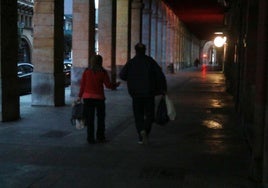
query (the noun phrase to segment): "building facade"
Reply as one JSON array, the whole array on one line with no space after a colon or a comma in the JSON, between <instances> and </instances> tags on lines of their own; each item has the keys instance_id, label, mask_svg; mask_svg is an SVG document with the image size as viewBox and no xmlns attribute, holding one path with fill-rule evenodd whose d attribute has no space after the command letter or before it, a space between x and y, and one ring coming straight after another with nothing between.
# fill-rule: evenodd
<instances>
[{"instance_id":1,"label":"building facade","mask_svg":"<svg viewBox=\"0 0 268 188\"><path fill-rule=\"evenodd\" d=\"M33 14L34 0L19 0L17 1L18 17L17 21L18 31L18 40L19 44L18 55L18 61L21 62L31 62L32 51L33 47Z\"/></svg>"},{"instance_id":2,"label":"building facade","mask_svg":"<svg viewBox=\"0 0 268 188\"><path fill-rule=\"evenodd\" d=\"M64 33L64 59L72 59L72 52L71 54L72 48L72 15L70 14L66 15L64 15L64 29L63 27Z\"/></svg>"},{"instance_id":3,"label":"building facade","mask_svg":"<svg viewBox=\"0 0 268 188\"><path fill-rule=\"evenodd\" d=\"M18 55L18 61L21 62L27 62L31 63L32 59L33 43L33 16L34 0L18 0L17 2L18 16L17 22L18 30L18 40L19 44ZM64 15L64 27L63 27L65 39L64 42L64 50L65 58L71 58L72 38L72 16L71 14L68 14Z\"/></svg>"}]
</instances>

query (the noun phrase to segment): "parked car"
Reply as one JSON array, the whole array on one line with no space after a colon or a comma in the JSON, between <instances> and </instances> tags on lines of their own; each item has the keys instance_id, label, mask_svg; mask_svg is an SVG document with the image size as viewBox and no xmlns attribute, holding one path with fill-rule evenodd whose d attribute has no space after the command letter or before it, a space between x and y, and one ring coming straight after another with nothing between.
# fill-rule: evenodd
<instances>
[{"instance_id":1,"label":"parked car","mask_svg":"<svg viewBox=\"0 0 268 188\"><path fill-rule=\"evenodd\" d=\"M21 95L24 94L31 93L31 82L33 69L33 65L30 63L18 63L17 67L18 67L17 73L19 80L19 84L20 90L19 90Z\"/></svg>"},{"instance_id":2,"label":"parked car","mask_svg":"<svg viewBox=\"0 0 268 188\"><path fill-rule=\"evenodd\" d=\"M71 83L71 75L72 61L70 60L65 60L64 63L64 70L63 70L65 74L65 85L66 87L70 85Z\"/></svg>"},{"instance_id":3,"label":"parked car","mask_svg":"<svg viewBox=\"0 0 268 188\"><path fill-rule=\"evenodd\" d=\"M31 86L32 74L34 67L31 63L18 63L18 70L17 74L19 79L20 95L31 93ZM72 62L70 61L64 61L64 66L63 71L65 75L65 85L66 87L70 85L71 81L71 72Z\"/></svg>"}]
</instances>

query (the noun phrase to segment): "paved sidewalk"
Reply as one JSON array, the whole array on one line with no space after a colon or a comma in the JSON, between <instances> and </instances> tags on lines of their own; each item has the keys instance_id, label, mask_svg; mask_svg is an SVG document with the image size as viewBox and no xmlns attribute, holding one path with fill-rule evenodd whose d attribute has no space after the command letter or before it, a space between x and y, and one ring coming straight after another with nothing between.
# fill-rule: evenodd
<instances>
[{"instance_id":1,"label":"paved sidewalk","mask_svg":"<svg viewBox=\"0 0 268 188\"><path fill-rule=\"evenodd\" d=\"M173 100L177 113L177 119L164 126L154 125L151 133L149 145L137 145L137 137L132 114L131 100L127 93L126 86L123 82L117 91L106 91L107 100L106 107L107 136L110 142L105 144L88 145L86 141L86 130L77 130L70 125L71 99L67 87L66 91L66 107L36 107L30 106L30 95L21 97L21 113L22 119L16 122L0 123L0 188L117 188L216 188L254 188L258 186L248 180L250 155L243 133L243 128L237 123L233 105L232 97L225 93L224 78L221 72L203 72L197 69L193 69L168 76L169 90L168 95Z\"/></svg>"}]
</instances>

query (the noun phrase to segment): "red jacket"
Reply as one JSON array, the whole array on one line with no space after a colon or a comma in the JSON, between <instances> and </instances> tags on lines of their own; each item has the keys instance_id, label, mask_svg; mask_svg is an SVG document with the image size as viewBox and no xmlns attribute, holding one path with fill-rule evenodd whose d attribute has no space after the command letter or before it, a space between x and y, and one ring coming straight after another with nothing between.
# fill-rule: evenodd
<instances>
[{"instance_id":1,"label":"red jacket","mask_svg":"<svg viewBox=\"0 0 268 188\"><path fill-rule=\"evenodd\" d=\"M105 99L104 90L104 84L106 88L113 89L115 88L115 84L111 83L110 79L106 70L98 71L94 72L90 69L88 67L83 73L80 85L80 89L79 96L81 98L102 99Z\"/></svg>"}]
</instances>

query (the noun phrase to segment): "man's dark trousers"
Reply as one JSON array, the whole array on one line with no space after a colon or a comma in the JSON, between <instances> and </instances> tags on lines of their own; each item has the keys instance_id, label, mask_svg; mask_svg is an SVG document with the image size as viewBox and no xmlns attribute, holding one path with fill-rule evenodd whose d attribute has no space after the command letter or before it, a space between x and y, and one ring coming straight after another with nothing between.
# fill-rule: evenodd
<instances>
[{"instance_id":1,"label":"man's dark trousers","mask_svg":"<svg viewBox=\"0 0 268 188\"><path fill-rule=\"evenodd\" d=\"M141 139L140 131L145 130L148 136L151 130L152 124L154 120L155 108L155 100L154 96L149 96L151 97L132 97L132 103L135 120L135 124L139 137L140 141Z\"/></svg>"}]
</instances>

